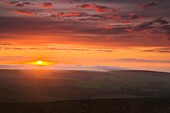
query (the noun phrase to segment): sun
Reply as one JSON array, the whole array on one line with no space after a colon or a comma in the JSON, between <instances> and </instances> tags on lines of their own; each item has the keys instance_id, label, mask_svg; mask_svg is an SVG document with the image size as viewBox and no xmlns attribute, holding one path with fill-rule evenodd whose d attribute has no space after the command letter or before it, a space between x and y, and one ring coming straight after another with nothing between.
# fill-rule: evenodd
<instances>
[{"instance_id":1,"label":"sun","mask_svg":"<svg viewBox=\"0 0 170 113\"><path fill-rule=\"evenodd\" d=\"M44 64L43 61L39 60L37 61L37 65L43 65Z\"/></svg>"},{"instance_id":2,"label":"sun","mask_svg":"<svg viewBox=\"0 0 170 113\"><path fill-rule=\"evenodd\" d=\"M40 66L46 66L50 65L50 63L46 61L40 60L38 60L32 63L35 65Z\"/></svg>"},{"instance_id":3,"label":"sun","mask_svg":"<svg viewBox=\"0 0 170 113\"><path fill-rule=\"evenodd\" d=\"M27 63L33 65L38 66L47 66L55 64L53 63L55 62L51 62L42 60L37 60L35 61L34 61Z\"/></svg>"}]
</instances>

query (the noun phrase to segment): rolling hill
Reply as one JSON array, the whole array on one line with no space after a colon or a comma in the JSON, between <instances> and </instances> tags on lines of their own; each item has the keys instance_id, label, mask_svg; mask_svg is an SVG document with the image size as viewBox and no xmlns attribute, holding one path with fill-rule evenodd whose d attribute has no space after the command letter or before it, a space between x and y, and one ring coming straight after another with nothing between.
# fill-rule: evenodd
<instances>
[{"instance_id":1,"label":"rolling hill","mask_svg":"<svg viewBox=\"0 0 170 113\"><path fill-rule=\"evenodd\" d=\"M93 71L84 71L64 70L60 71L52 70L0 70L0 103L13 102L37 102L48 101L69 100L92 99L101 99L124 98L170 98L170 73L158 72L149 71L131 70L123 70L103 72Z\"/></svg>"}]
</instances>

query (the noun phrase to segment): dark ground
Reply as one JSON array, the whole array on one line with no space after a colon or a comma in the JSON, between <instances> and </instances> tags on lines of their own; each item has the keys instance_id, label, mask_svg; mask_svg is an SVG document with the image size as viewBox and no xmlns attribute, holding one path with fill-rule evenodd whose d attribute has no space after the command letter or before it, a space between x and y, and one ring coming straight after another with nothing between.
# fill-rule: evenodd
<instances>
[{"instance_id":1,"label":"dark ground","mask_svg":"<svg viewBox=\"0 0 170 113\"><path fill-rule=\"evenodd\" d=\"M112 71L104 72L82 71L72 71L66 70L68 71L50 70L0 70L0 103L19 102L45 102L49 101L70 100L78 100L101 99L124 98L170 98L170 73L158 72L149 71L131 70Z\"/></svg>"},{"instance_id":2,"label":"dark ground","mask_svg":"<svg viewBox=\"0 0 170 113\"><path fill-rule=\"evenodd\" d=\"M83 100L65 101L47 102L19 103L0 103L0 113L170 113L170 99L107 99L104 99L100 100Z\"/></svg>"},{"instance_id":3,"label":"dark ground","mask_svg":"<svg viewBox=\"0 0 170 113\"><path fill-rule=\"evenodd\" d=\"M0 70L0 113L170 113L170 73L158 72L134 70L127 70L103 72L81 71L72 71L38 70Z\"/></svg>"}]
</instances>

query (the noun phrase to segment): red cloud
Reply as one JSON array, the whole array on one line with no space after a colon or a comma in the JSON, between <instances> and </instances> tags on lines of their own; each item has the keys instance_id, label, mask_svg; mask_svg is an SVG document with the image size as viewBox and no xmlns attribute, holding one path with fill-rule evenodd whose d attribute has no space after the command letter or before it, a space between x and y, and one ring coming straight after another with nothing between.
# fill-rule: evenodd
<instances>
[{"instance_id":1,"label":"red cloud","mask_svg":"<svg viewBox=\"0 0 170 113\"><path fill-rule=\"evenodd\" d=\"M51 3L43 3L42 6L44 8L49 8L53 7L53 4Z\"/></svg>"},{"instance_id":2,"label":"red cloud","mask_svg":"<svg viewBox=\"0 0 170 113\"><path fill-rule=\"evenodd\" d=\"M85 4L81 5L81 8L92 9L96 10L96 12L101 12L114 11L115 9L105 6L103 6L92 4Z\"/></svg>"},{"instance_id":3,"label":"red cloud","mask_svg":"<svg viewBox=\"0 0 170 113\"><path fill-rule=\"evenodd\" d=\"M13 1L9 2L4 2L5 7L6 6L9 6L17 4L19 2Z\"/></svg>"},{"instance_id":4,"label":"red cloud","mask_svg":"<svg viewBox=\"0 0 170 113\"><path fill-rule=\"evenodd\" d=\"M17 14L28 16L33 16L33 12L29 11L18 10L14 12Z\"/></svg>"},{"instance_id":5,"label":"red cloud","mask_svg":"<svg viewBox=\"0 0 170 113\"><path fill-rule=\"evenodd\" d=\"M27 6L37 7L42 8L52 8L53 6L53 4L48 2L45 2L40 4L36 4L29 2L21 2L17 1L19 2L15 1L11 1L13 2L4 2L5 5L10 6L22 7Z\"/></svg>"}]
</instances>

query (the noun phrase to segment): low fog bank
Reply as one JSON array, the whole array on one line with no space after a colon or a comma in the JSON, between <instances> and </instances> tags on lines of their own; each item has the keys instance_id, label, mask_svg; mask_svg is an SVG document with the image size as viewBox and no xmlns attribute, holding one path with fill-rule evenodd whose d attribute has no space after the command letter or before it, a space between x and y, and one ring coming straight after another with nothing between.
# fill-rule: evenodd
<instances>
[{"instance_id":1,"label":"low fog bank","mask_svg":"<svg viewBox=\"0 0 170 113\"><path fill-rule=\"evenodd\" d=\"M98 65L90 66L76 65L72 65L60 64L58 65L43 66L29 65L0 65L0 69L18 69L22 70L29 69L47 69L51 70L49 69L54 70L80 70L95 71L104 71L119 70L128 70L128 68L117 67L111 66L102 66Z\"/></svg>"}]
</instances>

